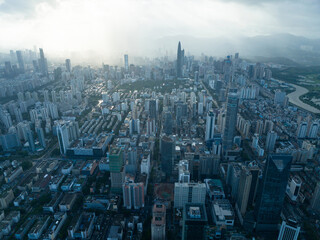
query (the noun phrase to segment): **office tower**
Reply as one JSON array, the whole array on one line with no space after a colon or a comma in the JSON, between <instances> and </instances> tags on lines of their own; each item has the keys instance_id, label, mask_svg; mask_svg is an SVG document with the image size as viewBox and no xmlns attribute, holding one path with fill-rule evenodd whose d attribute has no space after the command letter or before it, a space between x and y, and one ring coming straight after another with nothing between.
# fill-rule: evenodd
<instances>
[{"instance_id":1,"label":"office tower","mask_svg":"<svg viewBox=\"0 0 320 240\"><path fill-rule=\"evenodd\" d=\"M42 128L41 127L37 127L39 128L36 128L36 132L38 137L38 139L40 143L43 148L46 148L46 145L44 133Z\"/></svg>"},{"instance_id":2,"label":"office tower","mask_svg":"<svg viewBox=\"0 0 320 240\"><path fill-rule=\"evenodd\" d=\"M25 68L24 61L22 54L22 51L16 51L16 52L18 63L20 73L24 73L25 72Z\"/></svg>"},{"instance_id":3,"label":"office tower","mask_svg":"<svg viewBox=\"0 0 320 240\"><path fill-rule=\"evenodd\" d=\"M10 61L6 61L5 64L5 70L4 68L5 72L5 75L6 77L10 77L14 74L13 73L12 67Z\"/></svg>"},{"instance_id":4,"label":"office tower","mask_svg":"<svg viewBox=\"0 0 320 240\"><path fill-rule=\"evenodd\" d=\"M167 177L171 176L173 168L174 156L175 149L175 145L174 141L171 137L167 136L163 136L161 139L160 147L161 161L161 167L162 171L166 174Z\"/></svg>"},{"instance_id":5,"label":"office tower","mask_svg":"<svg viewBox=\"0 0 320 240\"><path fill-rule=\"evenodd\" d=\"M310 206L314 211L320 211L320 182L318 182L313 193Z\"/></svg>"},{"instance_id":6,"label":"office tower","mask_svg":"<svg viewBox=\"0 0 320 240\"><path fill-rule=\"evenodd\" d=\"M291 180L290 178L286 191L287 196L289 197L292 202L296 202L298 198L302 184L302 180L298 176L294 176Z\"/></svg>"},{"instance_id":7,"label":"office tower","mask_svg":"<svg viewBox=\"0 0 320 240\"><path fill-rule=\"evenodd\" d=\"M223 147L224 151L230 150L231 149L233 145L233 141L235 133L235 129L237 121L238 103L238 98L236 93L230 91L228 95L227 104L227 109L225 125L224 133L223 138Z\"/></svg>"},{"instance_id":8,"label":"office tower","mask_svg":"<svg viewBox=\"0 0 320 240\"><path fill-rule=\"evenodd\" d=\"M116 147L112 147L109 153L109 161L111 180L111 191L115 193L121 193L124 180L124 170L123 166L124 162L123 155L121 148Z\"/></svg>"},{"instance_id":9,"label":"office tower","mask_svg":"<svg viewBox=\"0 0 320 240\"><path fill-rule=\"evenodd\" d=\"M40 71L38 61L36 60L34 60L32 61L33 67L34 72L39 72Z\"/></svg>"},{"instance_id":10,"label":"office tower","mask_svg":"<svg viewBox=\"0 0 320 240\"><path fill-rule=\"evenodd\" d=\"M70 59L66 59L65 61L66 69L68 72L71 72L71 63Z\"/></svg>"},{"instance_id":11,"label":"office tower","mask_svg":"<svg viewBox=\"0 0 320 240\"><path fill-rule=\"evenodd\" d=\"M199 81L199 73L200 72L196 71L194 73L194 79L195 83L198 83Z\"/></svg>"},{"instance_id":12,"label":"office tower","mask_svg":"<svg viewBox=\"0 0 320 240\"><path fill-rule=\"evenodd\" d=\"M226 182L229 188L231 188L231 193L232 199L236 200L237 198L239 182L240 181L241 167L238 163L229 163L228 166L227 173L227 177Z\"/></svg>"},{"instance_id":13,"label":"office tower","mask_svg":"<svg viewBox=\"0 0 320 240\"><path fill-rule=\"evenodd\" d=\"M156 119L157 115L157 105L156 100L153 99L149 101L149 117L152 119Z\"/></svg>"},{"instance_id":14,"label":"office tower","mask_svg":"<svg viewBox=\"0 0 320 240\"><path fill-rule=\"evenodd\" d=\"M58 124L56 129L57 131L57 135L60 149L60 153L64 155L66 154L67 148L68 146L69 148L70 141L69 143L69 138L68 129L66 124L61 124L63 125Z\"/></svg>"},{"instance_id":15,"label":"office tower","mask_svg":"<svg viewBox=\"0 0 320 240\"><path fill-rule=\"evenodd\" d=\"M215 121L215 115L212 111L208 112L206 120L206 124L205 137L205 141L207 141L213 139L214 135Z\"/></svg>"},{"instance_id":16,"label":"office tower","mask_svg":"<svg viewBox=\"0 0 320 240\"><path fill-rule=\"evenodd\" d=\"M275 145L277 137L277 133L273 131L269 131L271 132L268 132L266 140L265 148L266 152L273 152L274 150Z\"/></svg>"},{"instance_id":17,"label":"office tower","mask_svg":"<svg viewBox=\"0 0 320 240\"><path fill-rule=\"evenodd\" d=\"M167 111L168 112L164 112L163 123L163 133L168 134L166 135L171 135L173 132L173 120L171 112Z\"/></svg>"},{"instance_id":18,"label":"office tower","mask_svg":"<svg viewBox=\"0 0 320 240\"><path fill-rule=\"evenodd\" d=\"M309 128L308 134L308 138L317 138L317 137L319 130L320 125L319 120L315 120L317 121L312 122Z\"/></svg>"},{"instance_id":19,"label":"office tower","mask_svg":"<svg viewBox=\"0 0 320 240\"><path fill-rule=\"evenodd\" d=\"M59 121L55 121L55 125L61 154L62 154L66 155L67 151L67 149L72 142L79 138L80 134L79 131L79 127L78 122L74 121L66 121L63 120Z\"/></svg>"},{"instance_id":20,"label":"office tower","mask_svg":"<svg viewBox=\"0 0 320 240\"><path fill-rule=\"evenodd\" d=\"M124 56L124 64L125 70L127 73L129 69L128 56L126 53Z\"/></svg>"},{"instance_id":21,"label":"office tower","mask_svg":"<svg viewBox=\"0 0 320 240\"><path fill-rule=\"evenodd\" d=\"M250 191L249 195L248 202L247 206L252 207L255 201L256 196L258 187L259 181L260 168L255 164L250 162L248 167L252 177Z\"/></svg>"},{"instance_id":22,"label":"office tower","mask_svg":"<svg viewBox=\"0 0 320 240\"><path fill-rule=\"evenodd\" d=\"M47 75L48 73L47 59L45 58L44 53L42 48L39 48L40 54L39 64L40 71L43 75Z\"/></svg>"},{"instance_id":23,"label":"office tower","mask_svg":"<svg viewBox=\"0 0 320 240\"><path fill-rule=\"evenodd\" d=\"M190 181L190 177L189 164L188 160L180 160L179 163L178 170L179 172L178 181L182 183L189 183Z\"/></svg>"},{"instance_id":24,"label":"office tower","mask_svg":"<svg viewBox=\"0 0 320 240\"><path fill-rule=\"evenodd\" d=\"M35 146L33 134L31 130L29 128L26 133L27 137L27 139L29 146L29 151L34 152L35 152Z\"/></svg>"},{"instance_id":25,"label":"office tower","mask_svg":"<svg viewBox=\"0 0 320 240\"><path fill-rule=\"evenodd\" d=\"M214 155L207 152L208 153L201 154L199 158L199 168L200 166L199 173L201 177L202 178L210 178L214 175L218 175L219 171L220 157L219 155Z\"/></svg>"},{"instance_id":26,"label":"office tower","mask_svg":"<svg viewBox=\"0 0 320 240\"><path fill-rule=\"evenodd\" d=\"M176 68L177 76L178 78L183 77L182 70L184 62L184 50L181 50L181 45L180 40L178 44L177 57Z\"/></svg>"},{"instance_id":27,"label":"office tower","mask_svg":"<svg viewBox=\"0 0 320 240\"><path fill-rule=\"evenodd\" d=\"M174 192L174 207L177 208L183 208L186 203L205 203L206 191L206 187L205 183L175 183Z\"/></svg>"},{"instance_id":28,"label":"office tower","mask_svg":"<svg viewBox=\"0 0 320 240\"><path fill-rule=\"evenodd\" d=\"M182 215L183 215L182 238L182 240L186 240L203 239L205 238L205 227L208 223L207 215L206 213L206 209L204 203L198 204L193 204L189 203L191 204L185 204Z\"/></svg>"},{"instance_id":29,"label":"office tower","mask_svg":"<svg viewBox=\"0 0 320 240\"><path fill-rule=\"evenodd\" d=\"M306 122L301 122L297 130L297 138L305 138L307 135L308 123Z\"/></svg>"},{"instance_id":30,"label":"office tower","mask_svg":"<svg viewBox=\"0 0 320 240\"><path fill-rule=\"evenodd\" d=\"M295 219L291 218L290 217L287 221L283 221L281 227L278 237L278 240L297 240L299 235L300 229L300 227Z\"/></svg>"},{"instance_id":31,"label":"office tower","mask_svg":"<svg viewBox=\"0 0 320 240\"><path fill-rule=\"evenodd\" d=\"M151 119L149 118L146 123L147 125L147 135L151 136L155 136L156 134L156 128L155 119Z\"/></svg>"},{"instance_id":32,"label":"office tower","mask_svg":"<svg viewBox=\"0 0 320 240\"><path fill-rule=\"evenodd\" d=\"M269 154L264 169L263 177L261 185L259 188L259 190L255 207L256 231L276 231L280 216L283 205L290 168L292 160L292 156L283 154Z\"/></svg>"},{"instance_id":33,"label":"office tower","mask_svg":"<svg viewBox=\"0 0 320 240\"><path fill-rule=\"evenodd\" d=\"M166 238L166 207L164 204L160 203L155 203L152 210L152 215L151 230L151 234L152 240L165 240Z\"/></svg>"},{"instance_id":34,"label":"office tower","mask_svg":"<svg viewBox=\"0 0 320 240\"><path fill-rule=\"evenodd\" d=\"M250 171L249 170L246 166L242 166L239 183L238 190L236 205L236 209L243 217L246 212L247 209L250 192L252 180L252 176Z\"/></svg>"},{"instance_id":35,"label":"office tower","mask_svg":"<svg viewBox=\"0 0 320 240\"><path fill-rule=\"evenodd\" d=\"M16 56L13 50L10 50L10 60L13 65L16 61Z\"/></svg>"},{"instance_id":36,"label":"office tower","mask_svg":"<svg viewBox=\"0 0 320 240\"><path fill-rule=\"evenodd\" d=\"M123 185L123 199L124 207L126 207L128 209L133 209L131 208L138 209L144 207L144 187L143 183L136 183L128 181L126 181Z\"/></svg>"}]
</instances>

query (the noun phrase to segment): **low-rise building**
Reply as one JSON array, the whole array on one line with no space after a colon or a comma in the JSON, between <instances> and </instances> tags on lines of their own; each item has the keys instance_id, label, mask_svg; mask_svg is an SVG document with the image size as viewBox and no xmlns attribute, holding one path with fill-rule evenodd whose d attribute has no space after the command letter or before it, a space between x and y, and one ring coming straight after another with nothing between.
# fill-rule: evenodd
<instances>
[{"instance_id":1,"label":"low-rise building","mask_svg":"<svg viewBox=\"0 0 320 240\"><path fill-rule=\"evenodd\" d=\"M68 229L68 236L73 239L90 239L91 235L93 231L95 218L95 213L83 212L82 212L78 219L75 217L73 222L72 222L70 227Z\"/></svg>"},{"instance_id":2,"label":"low-rise building","mask_svg":"<svg viewBox=\"0 0 320 240\"><path fill-rule=\"evenodd\" d=\"M212 205L212 214L214 222L217 226L221 226L232 227L234 224L235 216L234 211L231 204L230 204L229 200L225 199L218 199L214 201Z\"/></svg>"}]
</instances>

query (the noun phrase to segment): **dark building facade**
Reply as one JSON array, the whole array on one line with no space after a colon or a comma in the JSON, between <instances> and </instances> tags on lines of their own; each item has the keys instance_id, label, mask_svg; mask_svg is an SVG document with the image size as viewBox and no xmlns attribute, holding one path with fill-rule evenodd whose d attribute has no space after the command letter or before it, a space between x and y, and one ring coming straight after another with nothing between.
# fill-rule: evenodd
<instances>
[{"instance_id":1,"label":"dark building facade","mask_svg":"<svg viewBox=\"0 0 320 240\"><path fill-rule=\"evenodd\" d=\"M238 97L236 92L232 92L229 90L227 102L227 106L226 119L224 132L223 137L223 147L224 151L226 151L231 149L233 145L233 141L235 134L235 129L237 121L238 103Z\"/></svg>"},{"instance_id":2,"label":"dark building facade","mask_svg":"<svg viewBox=\"0 0 320 240\"><path fill-rule=\"evenodd\" d=\"M256 231L260 232L277 231L277 227L279 223L281 211L283 207L283 205L288 178L291 165L292 157L291 155L281 154L272 154L268 156L264 170L262 181L258 191L257 199L255 209Z\"/></svg>"},{"instance_id":3,"label":"dark building facade","mask_svg":"<svg viewBox=\"0 0 320 240\"><path fill-rule=\"evenodd\" d=\"M184 58L184 50L181 50L181 45L180 40L178 44L177 57L177 63L176 68L177 76L178 78L183 76L182 71L183 64Z\"/></svg>"},{"instance_id":4,"label":"dark building facade","mask_svg":"<svg viewBox=\"0 0 320 240\"><path fill-rule=\"evenodd\" d=\"M171 176L173 168L174 154L175 147L174 140L170 137L166 136L163 136L161 140L160 152L161 154L161 167L162 171L167 175L165 176Z\"/></svg>"}]
</instances>

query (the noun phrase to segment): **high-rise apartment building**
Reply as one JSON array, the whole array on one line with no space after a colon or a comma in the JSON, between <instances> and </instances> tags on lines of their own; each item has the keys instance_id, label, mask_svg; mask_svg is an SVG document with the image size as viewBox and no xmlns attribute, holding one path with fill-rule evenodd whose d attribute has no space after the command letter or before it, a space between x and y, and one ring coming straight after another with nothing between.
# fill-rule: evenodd
<instances>
[{"instance_id":1,"label":"high-rise apartment building","mask_svg":"<svg viewBox=\"0 0 320 240\"><path fill-rule=\"evenodd\" d=\"M16 51L16 52L18 63L20 73L24 73L25 71L25 66L23 57L22 52L23 51Z\"/></svg>"},{"instance_id":2,"label":"high-rise apartment building","mask_svg":"<svg viewBox=\"0 0 320 240\"><path fill-rule=\"evenodd\" d=\"M65 61L66 69L68 72L71 72L71 60L70 59L66 59Z\"/></svg>"},{"instance_id":3,"label":"high-rise apartment building","mask_svg":"<svg viewBox=\"0 0 320 240\"><path fill-rule=\"evenodd\" d=\"M213 139L214 135L215 121L215 114L212 112L208 112L206 120L206 124L205 137L205 141L207 141Z\"/></svg>"},{"instance_id":4,"label":"high-rise apartment building","mask_svg":"<svg viewBox=\"0 0 320 240\"><path fill-rule=\"evenodd\" d=\"M273 152L274 150L277 137L277 133L273 131L269 131L271 132L268 132L266 140L265 147L266 152Z\"/></svg>"}]
</instances>

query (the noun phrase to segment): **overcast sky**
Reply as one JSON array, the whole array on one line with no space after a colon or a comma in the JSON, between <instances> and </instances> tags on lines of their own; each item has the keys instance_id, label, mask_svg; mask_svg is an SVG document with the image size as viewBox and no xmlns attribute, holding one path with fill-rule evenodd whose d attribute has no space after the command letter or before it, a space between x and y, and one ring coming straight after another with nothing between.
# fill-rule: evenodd
<instances>
[{"instance_id":1,"label":"overcast sky","mask_svg":"<svg viewBox=\"0 0 320 240\"><path fill-rule=\"evenodd\" d=\"M151 43L160 38L168 36L181 35L210 38L215 37L224 37L233 38L245 36L267 35L277 33L288 33L313 38L320 38L320 0L314 0L209 0L46 0L0 0L0 51L11 49L41 47L50 55L76 51L89 52L101 52L109 56L121 55L126 52L138 55L151 51L155 47Z\"/></svg>"}]
</instances>

